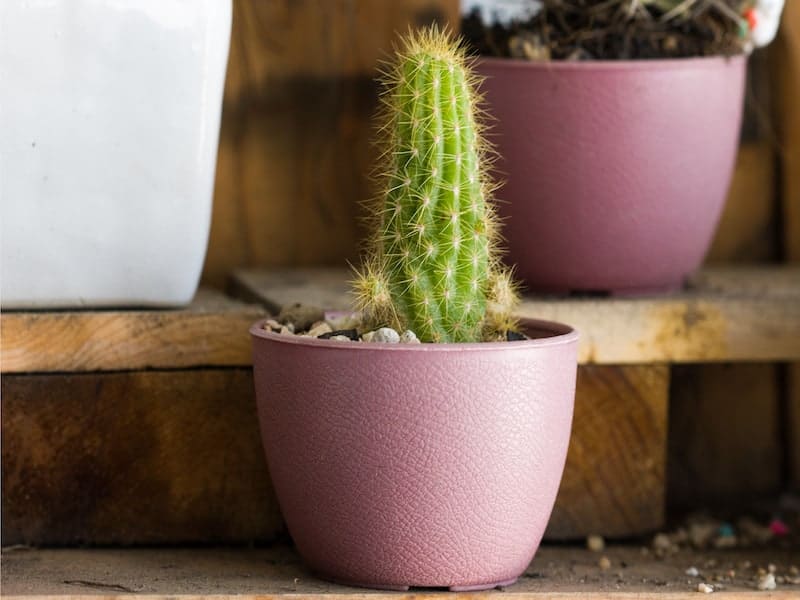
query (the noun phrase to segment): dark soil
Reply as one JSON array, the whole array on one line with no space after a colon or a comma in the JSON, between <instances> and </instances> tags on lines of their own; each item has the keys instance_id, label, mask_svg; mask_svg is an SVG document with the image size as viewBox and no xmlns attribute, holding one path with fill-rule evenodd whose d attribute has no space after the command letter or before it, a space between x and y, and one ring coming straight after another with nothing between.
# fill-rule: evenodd
<instances>
[{"instance_id":1,"label":"dark soil","mask_svg":"<svg viewBox=\"0 0 800 600\"><path fill-rule=\"evenodd\" d=\"M542 0L543 9L528 21L515 22L508 26L484 24L478 11L465 16L462 23L462 33L468 44L480 55L541 60L559 59L578 60L652 59L736 54L742 52L747 40L741 33L745 23L739 16L745 3L741 0L687 0L683 2L668 0L643 4L641 0ZM675 5L673 11L664 8Z\"/></svg>"}]
</instances>

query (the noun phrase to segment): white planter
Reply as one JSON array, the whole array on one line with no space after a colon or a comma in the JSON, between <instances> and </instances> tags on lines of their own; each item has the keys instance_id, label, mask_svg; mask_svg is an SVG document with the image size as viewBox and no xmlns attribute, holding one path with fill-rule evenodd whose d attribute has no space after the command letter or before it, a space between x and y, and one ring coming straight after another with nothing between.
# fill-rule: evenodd
<instances>
[{"instance_id":1,"label":"white planter","mask_svg":"<svg viewBox=\"0 0 800 600\"><path fill-rule=\"evenodd\" d=\"M232 0L1 0L0 5L0 230L2 251L0 298L4 309L91 306L166 306L188 304L197 288L208 239L222 97L230 34Z\"/></svg>"}]
</instances>

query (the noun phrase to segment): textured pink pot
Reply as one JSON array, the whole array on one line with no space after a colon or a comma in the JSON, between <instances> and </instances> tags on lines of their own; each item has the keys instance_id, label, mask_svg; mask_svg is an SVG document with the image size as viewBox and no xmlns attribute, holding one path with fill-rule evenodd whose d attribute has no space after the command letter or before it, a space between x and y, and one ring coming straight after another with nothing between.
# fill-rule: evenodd
<instances>
[{"instance_id":1,"label":"textured pink pot","mask_svg":"<svg viewBox=\"0 0 800 600\"><path fill-rule=\"evenodd\" d=\"M330 579L363 586L404 589L413 586L483 589L513 582L530 563L547 524L562 475L570 433L576 373L577 334L565 325L533 321L526 323L529 334L543 338L527 341L474 344L390 344L339 342L266 333L258 324L253 326L255 379L261 431L271 476L284 517L299 552L314 571Z\"/></svg>"},{"instance_id":2,"label":"textured pink pot","mask_svg":"<svg viewBox=\"0 0 800 600\"><path fill-rule=\"evenodd\" d=\"M538 63L506 59L481 59L477 70L487 78L483 85L489 113L496 119L490 134L499 151L498 174L505 184L498 193L509 253L507 258L530 289L542 291L604 291L631 293L680 287L686 275L698 267L708 249L729 187L739 138L746 65L744 56L669 60Z\"/></svg>"}]
</instances>

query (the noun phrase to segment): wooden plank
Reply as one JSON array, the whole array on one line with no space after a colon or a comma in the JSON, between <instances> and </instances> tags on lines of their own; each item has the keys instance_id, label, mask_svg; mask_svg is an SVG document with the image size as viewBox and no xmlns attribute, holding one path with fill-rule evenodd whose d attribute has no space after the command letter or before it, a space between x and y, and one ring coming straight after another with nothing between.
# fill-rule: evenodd
<instances>
[{"instance_id":1,"label":"wooden plank","mask_svg":"<svg viewBox=\"0 0 800 600\"><path fill-rule=\"evenodd\" d=\"M797 558L788 550L713 551L701 553L686 551L664 559L643 557L637 546L611 546L605 552L613 567L603 571L598 565L598 555L579 547L553 547L543 546L519 582L503 589L484 593L454 593L422 587L405 593L358 589L321 581L308 571L294 552L281 547L262 549L186 549L22 550L3 553L2 594L8 599L63 598L92 600L100 597L110 599L137 597L152 600L208 598L250 600L266 600L280 597L335 600L423 600L431 598L467 599L488 597L543 600L547 599L674 600L697 600L697 583L704 579L685 576L686 565L697 565L708 577L734 569L737 577L724 581L724 588L714 593L715 600L757 600L798 598L799 586L781 585L773 592L757 591L752 581L757 568L774 564L778 574L785 574ZM702 567L714 560L718 566L708 571ZM745 560L753 565L747 569L739 567Z\"/></svg>"},{"instance_id":2,"label":"wooden plank","mask_svg":"<svg viewBox=\"0 0 800 600\"><path fill-rule=\"evenodd\" d=\"M709 271L703 276L712 282L711 289L696 286L679 293L647 298L566 298L526 297L518 311L519 316L554 320L571 324L581 332L579 359L582 364L643 364L657 362L689 363L724 361L762 362L800 359L800 268L775 267L752 272L757 283L739 283L736 290L716 290L726 279L750 281L746 271ZM233 291L261 301L268 307L276 307L286 303L321 299L329 303L326 308L348 309L350 301L345 291L348 273L345 269L334 270L322 277L321 270L279 269L271 270L238 271L234 277ZM762 293L771 287L773 280L781 282L780 293Z\"/></svg>"},{"instance_id":3,"label":"wooden plank","mask_svg":"<svg viewBox=\"0 0 800 600\"><path fill-rule=\"evenodd\" d=\"M2 378L2 515L4 544L23 543L42 545L87 543L99 544L214 543L265 541L282 534L283 528L269 484L258 432L250 371L240 369L90 374L6 375ZM594 533L626 536L650 531L661 524L663 516L667 367L646 367L582 368L579 374L572 441L564 477L548 536L572 539Z\"/></svg>"},{"instance_id":4,"label":"wooden plank","mask_svg":"<svg viewBox=\"0 0 800 600\"><path fill-rule=\"evenodd\" d=\"M722 509L729 511L744 509L765 498L776 497L782 487L782 453L779 428L781 417L779 405L780 390L775 366L757 364L729 365L680 366L673 369L672 387L669 416L671 434L669 443L668 504L671 510Z\"/></svg>"},{"instance_id":5,"label":"wooden plank","mask_svg":"<svg viewBox=\"0 0 800 600\"><path fill-rule=\"evenodd\" d=\"M546 533L547 539L567 539L593 533L611 537L624 537L656 530L664 524L665 478L669 368L663 366L584 366L579 369L572 435L564 474L555 508Z\"/></svg>"},{"instance_id":6,"label":"wooden plank","mask_svg":"<svg viewBox=\"0 0 800 600\"><path fill-rule=\"evenodd\" d=\"M780 140L780 157L782 165L782 220L784 235L784 254L790 261L800 261L800 111L798 107L800 103L800 7L797 2L787 2L785 8L778 37L772 48L775 68L773 75L775 82L776 118L777 122L776 127Z\"/></svg>"},{"instance_id":7,"label":"wooden plank","mask_svg":"<svg viewBox=\"0 0 800 600\"><path fill-rule=\"evenodd\" d=\"M457 24L459 0L362 0L320 0L267 2L236 0L223 110L209 250L203 274L204 281L221 287L232 269L247 265L339 264L346 259L355 259L361 234L358 203L373 195L369 174L376 157L371 119L377 105L376 73L379 59L386 57L399 33L411 26L437 21Z\"/></svg>"},{"instance_id":8,"label":"wooden plank","mask_svg":"<svg viewBox=\"0 0 800 600\"><path fill-rule=\"evenodd\" d=\"M776 176L776 162L774 146L768 139L743 143L740 147L731 186L713 242L706 259L706 263L715 264L733 262L762 262L776 259L779 251L774 195Z\"/></svg>"},{"instance_id":9,"label":"wooden plank","mask_svg":"<svg viewBox=\"0 0 800 600\"><path fill-rule=\"evenodd\" d=\"M789 262L800 263L800 112L798 108L800 104L800 3L787 1L778 37L773 47L775 70L776 117L781 146L780 156L782 167L781 172L782 196L781 201L784 250L785 257ZM787 421L787 469L790 487L800 492L800 363L795 363L787 367L786 417Z\"/></svg>"},{"instance_id":10,"label":"wooden plank","mask_svg":"<svg viewBox=\"0 0 800 600\"><path fill-rule=\"evenodd\" d=\"M0 364L3 373L65 371L97 371L151 368L180 368L202 366L247 366L251 364L251 346L248 331L250 325L264 315L263 308L230 299L215 291L201 289L190 306L184 309L166 310L108 310L41 312L5 312L1 315Z\"/></svg>"},{"instance_id":11,"label":"wooden plank","mask_svg":"<svg viewBox=\"0 0 800 600\"><path fill-rule=\"evenodd\" d=\"M260 443L250 368L163 372L138 372L68 375L6 375L2 377L2 527L3 544L25 543L54 545L105 544L222 543L273 539L283 531Z\"/></svg>"}]
</instances>

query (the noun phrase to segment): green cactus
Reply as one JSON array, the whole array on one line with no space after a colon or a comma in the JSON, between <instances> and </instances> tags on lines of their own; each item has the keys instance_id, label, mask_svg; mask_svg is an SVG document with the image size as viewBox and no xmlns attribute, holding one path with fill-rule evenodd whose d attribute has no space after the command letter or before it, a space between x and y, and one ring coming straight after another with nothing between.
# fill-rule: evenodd
<instances>
[{"instance_id":1,"label":"green cactus","mask_svg":"<svg viewBox=\"0 0 800 600\"><path fill-rule=\"evenodd\" d=\"M489 199L494 187L487 173L489 149L482 136L476 76L471 72L462 45L434 27L407 35L396 58L384 74L382 99L384 148L381 196L377 200L372 212L374 232L365 265L354 283L358 304L369 323L414 330L423 342L468 342L492 339L514 325L510 313L516 298L509 272L498 265L497 252L497 222Z\"/></svg>"}]
</instances>

